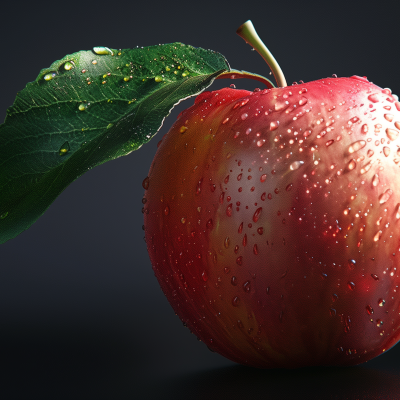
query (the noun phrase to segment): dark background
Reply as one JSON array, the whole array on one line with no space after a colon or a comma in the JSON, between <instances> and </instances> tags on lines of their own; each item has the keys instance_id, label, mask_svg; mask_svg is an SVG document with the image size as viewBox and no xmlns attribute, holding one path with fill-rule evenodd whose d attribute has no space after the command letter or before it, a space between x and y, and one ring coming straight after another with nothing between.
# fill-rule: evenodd
<instances>
[{"instance_id":1,"label":"dark background","mask_svg":"<svg viewBox=\"0 0 400 400\"><path fill-rule=\"evenodd\" d=\"M143 238L142 223L142 181L146 176L159 139L155 139L136 152L93 169L69 186L34 225L16 238L0 246L0 397L6 399L76 399L233 399L252 398L275 399L400 399L400 346L385 354L359 367L347 368L309 368L297 370L258 370L237 365L210 351L184 327L164 297L153 274ZM225 55L231 66L268 76L269 69L262 59L234 32L247 18L252 20L258 32L280 64L288 82L316 80L336 74L340 76L365 75L380 87L388 87L400 95L399 13L395 1L370 2L366 1L228 1L127 1L68 1L2 4L0 12L0 121L4 120L7 108L13 103L16 93L37 76L40 70L67 54L97 46L125 48L177 41L218 51ZM193 98L177 106L160 131L158 138L168 131L179 112L193 103ZM251 89L261 85L254 81L235 81L236 87ZM229 85L230 81L219 81L212 85L214 89Z\"/></svg>"}]
</instances>

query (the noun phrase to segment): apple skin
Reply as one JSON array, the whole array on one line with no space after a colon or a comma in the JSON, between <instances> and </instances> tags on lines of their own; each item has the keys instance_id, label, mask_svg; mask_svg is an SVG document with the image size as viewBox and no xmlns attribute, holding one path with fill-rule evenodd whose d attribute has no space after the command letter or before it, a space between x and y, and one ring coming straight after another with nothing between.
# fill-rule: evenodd
<instances>
[{"instance_id":1,"label":"apple skin","mask_svg":"<svg viewBox=\"0 0 400 400\"><path fill-rule=\"evenodd\" d=\"M391 348L400 338L399 276L400 238L399 222L400 184L399 156L400 104L388 89L383 89L357 76L349 78L329 78L283 88L249 91L230 89L200 93L192 107L184 111L160 143L144 185L143 209L146 241L154 272L165 295L184 324L212 350L238 363L261 368L290 368L318 365L356 365L377 356Z\"/></svg>"}]
</instances>

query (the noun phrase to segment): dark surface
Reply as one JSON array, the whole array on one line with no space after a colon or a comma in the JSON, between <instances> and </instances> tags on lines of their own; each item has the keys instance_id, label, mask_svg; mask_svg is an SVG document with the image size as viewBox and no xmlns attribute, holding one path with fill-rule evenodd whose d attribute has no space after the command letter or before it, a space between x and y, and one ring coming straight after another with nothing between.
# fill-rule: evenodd
<instances>
[{"instance_id":1,"label":"dark surface","mask_svg":"<svg viewBox=\"0 0 400 400\"><path fill-rule=\"evenodd\" d=\"M95 168L69 186L41 218L27 231L0 247L0 380L0 398L5 399L126 399L233 399L252 398L275 399L400 399L400 346L362 366L349 368L311 368L296 370L257 370L237 365L210 351L184 328L162 294L154 277L143 240L141 202L143 191L141 183L146 176L159 139L155 139L137 152ZM267 7L265 2L198 3L177 1L171 2L80 2L33 3L29 7L15 2L2 5L0 31L2 39L0 74L0 120L4 119L6 110L13 102L16 94L44 68L69 53L98 46L125 48L178 41L218 51L225 55L232 67L267 75L269 71L263 60L234 33L247 18L252 20L258 32L279 62L289 83L301 80L306 81L332 76L365 75L376 84L400 93L398 38L398 14L395 9L396 1L381 2L373 7L366 1L343 2L277 2ZM158 137L166 133L180 111L194 103L192 99L179 105L165 123ZM236 87L252 89L258 86L257 82L235 81ZM229 85L230 81L218 81L213 88Z\"/></svg>"}]
</instances>

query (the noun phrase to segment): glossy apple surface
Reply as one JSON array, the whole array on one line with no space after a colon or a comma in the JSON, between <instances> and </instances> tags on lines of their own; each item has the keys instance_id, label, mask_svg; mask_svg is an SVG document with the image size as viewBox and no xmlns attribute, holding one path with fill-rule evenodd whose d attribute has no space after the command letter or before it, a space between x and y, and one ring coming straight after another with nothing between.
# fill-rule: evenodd
<instances>
[{"instance_id":1,"label":"glossy apple surface","mask_svg":"<svg viewBox=\"0 0 400 400\"><path fill-rule=\"evenodd\" d=\"M281 88L253 92L231 89L202 93L191 108L183 112L161 143L145 180L144 215L147 246L155 274L165 295L180 318L209 348L238 363L264 368L360 364L386 351L399 341L400 311L399 307L400 213L400 138L400 104L390 93L360 77L332 78Z\"/></svg>"}]
</instances>

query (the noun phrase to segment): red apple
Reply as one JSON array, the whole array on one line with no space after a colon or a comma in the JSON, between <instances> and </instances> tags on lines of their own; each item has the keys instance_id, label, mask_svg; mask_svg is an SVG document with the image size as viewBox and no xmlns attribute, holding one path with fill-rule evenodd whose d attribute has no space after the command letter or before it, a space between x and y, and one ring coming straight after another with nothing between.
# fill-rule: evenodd
<instances>
[{"instance_id":1,"label":"red apple","mask_svg":"<svg viewBox=\"0 0 400 400\"><path fill-rule=\"evenodd\" d=\"M200 94L192 107L182 113L159 147L145 182L145 220L146 242L155 274L170 303L183 322L211 349L236 362L258 367L295 367L313 365L351 365L364 362L391 348L400 338L399 276L400 238L400 163L400 104L387 88L383 90L366 79L354 76L350 78L330 78L287 87L253 92L227 89Z\"/></svg>"},{"instance_id":2,"label":"red apple","mask_svg":"<svg viewBox=\"0 0 400 400\"><path fill-rule=\"evenodd\" d=\"M400 338L400 300L399 296L400 218L400 104L391 91L374 85L364 77L330 78L287 87L281 70L248 21L237 32L254 46L270 66L280 87L253 91L226 89L200 94L192 107L183 112L161 142L145 181L144 213L147 246L155 274L170 303L183 322L211 349L236 362L264 368L322 365L352 365L364 362L391 348Z\"/></svg>"}]
</instances>

